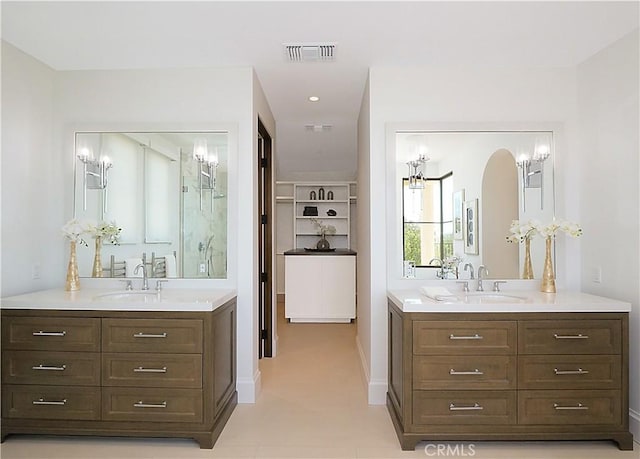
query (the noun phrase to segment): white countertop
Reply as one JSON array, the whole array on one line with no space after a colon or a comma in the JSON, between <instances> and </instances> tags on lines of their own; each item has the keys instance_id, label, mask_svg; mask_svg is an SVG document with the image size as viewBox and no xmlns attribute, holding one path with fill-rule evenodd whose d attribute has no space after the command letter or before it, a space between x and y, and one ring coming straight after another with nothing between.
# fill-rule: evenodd
<instances>
[{"instance_id":1,"label":"white countertop","mask_svg":"<svg viewBox=\"0 0 640 459\"><path fill-rule=\"evenodd\" d=\"M486 300L481 303L465 302L464 292L453 292L459 299L449 298L444 301L438 301L421 294L418 289L399 290L388 290L388 298L404 312L426 312L430 313L453 312L472 312L483 313L496 312L500 313L511 312L628 312L632 309L630 303L620 301L579 292L560 292L553 294L536 291L509 291L496 294L492 292L486 292ZM477 292L470 292L469 301L477 301ZM502 294L503 298L498 298L498 302L493 303L491 297Z\"/></svg>"},{"instance_id":2,"label":"white countertop","mask_svg":"<svg viewBox=\"0 0 640 459\"><path fill-rule=\"evenodd\" d=\"M60 289L44 290L0 299L0 309L35 309L123 311L180 311L184 312L205 311L213 311L235 297L237 291L230 289L221 289L163 289L159 296L154 290L143 292L139 290L130 291L109 289L83 289L71 292Z\"/></svg>"}]
</instances>

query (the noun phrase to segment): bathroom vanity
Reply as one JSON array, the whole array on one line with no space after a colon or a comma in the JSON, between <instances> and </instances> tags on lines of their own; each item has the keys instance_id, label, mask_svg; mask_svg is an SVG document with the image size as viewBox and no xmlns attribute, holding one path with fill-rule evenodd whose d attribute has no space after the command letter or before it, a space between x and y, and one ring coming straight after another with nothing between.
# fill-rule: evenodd
<instances>
[{"instance_id":1,"label":"bathroom vanity","mask_svg":"<svg viewBox=\"0 0 640 459\"><path fill-rule=\"evenodd\" d=\"M10 434L34 434L193 438L204 448L212 448L237 403L236 380L236 294L230 290L165 290L159 295L149 292L102 292L95 290L71 292L52 290L2 299L2 441Z\"/></svg>"},{"instance_id":2,"label":"bathroom vanity","mask_svg":"<svg viewBox=\"0 0 640 459\"><path fill-rule=\"evenodd\" d=\"M285 317L292 322L349 322L356 318L356 252L348 249L336 249L332 251L312 251L304 249L293 249L285 252Z\"/></svg>"},{"instance_id":3,"label":"bathroom vanity","mask_svg":"<svg viewBox=\"0 0 640 459\"><path fill-rule=\"evenodd\" d=\"M614 440L622 450L633 450L633 441L628 422L628 319L630 304L585 294L522 292L514 296L488 293L484 297L462 294L457 300L437 301L421 296L416 290L398 291L388 293L389 368L387 406L403 450L413 450L419 441L569 440Z\"/></svg>"}]
</instances>

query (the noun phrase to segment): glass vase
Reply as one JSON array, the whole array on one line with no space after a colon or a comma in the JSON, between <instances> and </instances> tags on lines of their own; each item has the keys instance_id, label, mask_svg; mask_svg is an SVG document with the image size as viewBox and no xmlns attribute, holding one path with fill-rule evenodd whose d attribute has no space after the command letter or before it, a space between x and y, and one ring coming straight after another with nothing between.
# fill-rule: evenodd
<instances>
[{"instance_id":1,"label":"glass vase","mask_svg":"<svg viewBox=\"0 0 640 459\"><path fill-rule=\"evenodd\" d=\"M103 277L103 267L102 269L101 255L102 239L99 235L95 239L95 253L92 272L92 277L99 278Z\"/></svg>"},{"instance_id":2,"label":"glass vase","mask_svg":"<svg viewBox=\"0 0 640 459\"><path fill-rule=\"evenodd\" d=\"M525 241L525 255L523 271L522 275L522 279L533 279L534 277L532 265L530 249L530 245L531 241L527 238Z\"/></svg>"},{"instance_id":3,"label":"glass vase","mask_svg":"<svg viewBox=\"0 0 640 459\"><path fill-rule=\"evenodd\" d=\"M79 279L77 259L76 250L76 241L70 241L70 255L67 272L66 278L65 289L67 291L75 291L80 289L80 283Z\"/></svg>"},{"instance_id":4,"label":"glass vase","mask_svg":"<svg viewBox=\"0 0 640 459\"><path fill-rule=\"evenodd\" d=\"M550 235L546 240L546 245L545 260L543 272L542 276L541 291L547 293L556 293L556 289L555 278L552 259L552 238Z\"/></svg>"}]
</instances>

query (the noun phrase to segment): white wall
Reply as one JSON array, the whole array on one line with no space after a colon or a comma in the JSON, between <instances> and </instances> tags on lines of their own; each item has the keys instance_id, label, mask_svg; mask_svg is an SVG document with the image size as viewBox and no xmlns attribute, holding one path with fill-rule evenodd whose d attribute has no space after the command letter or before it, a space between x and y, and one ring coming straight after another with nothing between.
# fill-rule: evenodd
<instances>
[{"instance_id":1,"label":"white wall","mask_svg":"<svg viewBox=\"0 0 640 459\"><path fill-rule=\"evenodd\" d=\"M64 186L61 177L65 169L52 146L54 71L11 45L2 41L2 133L1 210L2 226L1 249L1 296L8 296L62 285L65 278L65 244L60 230L64 222ZM33 279L34 270L39 272L39 279Z\"/></svg>"},{"instance_id":2,"label":"white wall","mask_svg":"<svg viewBox=\"0 0 640 459\"><path fill-rule=\"evenodd\" d=\"M639 186L640 148L638 129L640 125L639 112L639 34L637 30L578 66L577 74L578 113L580 141L575 160L581 162L579 182L580 212L584 231L581 269L582 289L586 292L632 302L630 318L630 394L631 428L636 440L640 439L640 305L639 266L640 244ZM602 272L602 283L593 283L593 272L598 267Z\"/></svg>"},{"instance_id":3,"label":"white wall","mask_svg":"<svg viewBox=\"0 0 640 459\"><path fill-rule=\"evenodd\" d=\"M575 68L468 68L412 67L403 68L373 67L370 71L370 163L368 168L365 159L358 164L367 168L359 171L359 188L363 189L363 183L377 184L367 188L370 196L362 196L372 204L368 209L362 206L359 221L363 234L370 238L367 244L359 238L360 247L371 251L371 264L365 266L370 270L369 303L359 304L359 317L371 317L359 325L361 337L370 336L372 348L365 358L369 366L370 403L383 404L386 388L381 389L379 382L387 379L386 320L386 299L387 223L384 203L389 192L386 177L386 124L391 123L416 122L437 123L493 123L493 125L522 123L561 123L567 132L571 132L575 106ZM559 187L557 213L568 218L576 218L566 212L563 189L565 176L558 174L555 181ZM566 141L556 145L558 157L565 153ZM363 285L358 288L359 300L367 295ZM569 277L570 273L559 274Z\"/></svg>"}]
</instances>

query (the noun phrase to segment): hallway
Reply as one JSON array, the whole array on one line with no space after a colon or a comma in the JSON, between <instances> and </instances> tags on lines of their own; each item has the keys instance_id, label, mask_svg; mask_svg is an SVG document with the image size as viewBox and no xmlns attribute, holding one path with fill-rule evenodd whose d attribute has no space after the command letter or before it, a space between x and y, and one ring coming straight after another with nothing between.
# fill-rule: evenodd
<instances>
[{"instance_id":1,"label":"hallway","mask_svg":"<svg viewBox=\"0 0 640 459\"><path fill-rule=\"evenodd\" d=\"M238 405L213 450L200 450L192 440L158 439L131 439L10 436L0 449L2 459L126 459L257 458L386 458L471 457L486 459L578 459L640 459L640 449L637 443L634 451L619 451L612 442L488 442L456 444L443 445L420 443L414 452L402 452L385 406L368 406L356 345L356 324L290 324L284 321L283 304L279 304L278 343L278 357L259 361L262 374L262 390L256 405Z\"/></svg>"}]
</instances>

